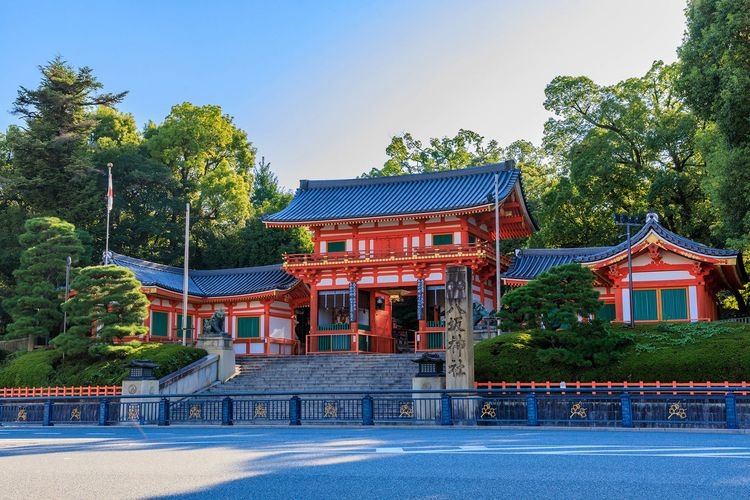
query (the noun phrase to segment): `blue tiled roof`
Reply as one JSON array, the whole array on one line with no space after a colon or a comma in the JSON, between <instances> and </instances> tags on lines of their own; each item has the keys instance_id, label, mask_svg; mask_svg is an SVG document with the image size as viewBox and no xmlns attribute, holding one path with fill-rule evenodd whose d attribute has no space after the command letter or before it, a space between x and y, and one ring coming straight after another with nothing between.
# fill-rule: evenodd
<instances>
[{"instance_id":1,"label":"blue tiled roof","mask_svg":"<svg viewBox=\"0 0 750 500\"><path fill-rule=\"evenodd\" d=\"M578 261L581 258L591 254L601 253L611 247L593 247L591 248L536 249L532 249L518 250L515 255L507 272L503 273L502 277L506 279L515 279L528 280L536 278L540 274L554 267Z\"/></svg>"},{"instance_id":2,"label":"blue tiled roof","mask_svg":"<svg viewBox=\"0 0 750 500\"><path fill-rule=\"evenodd\" d=\"M693 252L705 255L717 257L724 257L737 256L740 251L731 249L718 249L701 244L676 234L668 230L661 225L656 214L648 214L646 222L638 232L630 237L632 244L636 244L648 235L650 231L653 231L667 241ZM621 243L615 246L602 249L602 252L586 256L581 262L592 262L608 258L621 252L627 249L627 239Z\"/></svg>"},{"instance_id":3,"label":"blue tiled roof","mask_svg":"<svg viewBox=\"0 0 750 500\"><path fill-rule=\"evenodd\" d=\"M282 211L267 216L264 220L271 223L299 223L335 220L354 219L452 211L475 208L490 205L494 195L494 174L499 173L499 198L506 198L520 179L520 173L512 160L496 164L441 172L385 177L322 181L301 181L300 187L291 203Z\"/></svg>"},{"instance_id":4,"label":"blue tiled roof","mask_svg":"<svg viewBox=\"0 0 750 500\"><path fill-rule=\"evenodd\" d=\"M188 293L193 296L206 297L218 297L238 295L244 295L277 290L287 290L293 287L299 280L283 271L280 265L270 265L257 267L233 269L213 270L188 270ZM183 272L181 268L163 265L114 253L112 259L113 263L130 269L143 286L155 286L179 293L183 292Z\"/></svg>"},{"instance_id":5,"label":"blue tiled roof","mask_svg":"<svg viewBox=\"0 0 750 500\"><path fill-rule=\"evenodd\" d=\"M617 245L605 247L546 249L532 249L518 250L507 272L501 275L506 279L515 279L528 280L536 278L539 274L553 267L573 262L585 263L594 262L611 257L627 250L627 240ZM652 231L667 241L693 252L714 257L736 257L740 255L737 250L713 248L693 241L672 232L660 225L658 218L655 214L648 214L646 222L638 232L631 236L631 241L634 246L643 239ZM741 272L744 273L744 267L740 266Z\"/></svg>"}]
</instances>

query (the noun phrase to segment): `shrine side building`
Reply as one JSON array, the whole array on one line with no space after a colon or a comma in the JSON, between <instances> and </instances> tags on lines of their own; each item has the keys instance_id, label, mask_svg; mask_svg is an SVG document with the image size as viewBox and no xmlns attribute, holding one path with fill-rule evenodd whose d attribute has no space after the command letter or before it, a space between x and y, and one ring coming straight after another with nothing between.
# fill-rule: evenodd
<instances>
[{"instance_id":1,"label":"shrine side building","mask_svg":"<svg viewBox=\"0 0 750 500\"><path fill-rule=\"evenodd\" d=\"M748 281L740 252L736 250L712 248L690 240L668 230L660 224L658 214L647 214L645 225L630 238L632 263L633 315L635 322L681 321L685 322L712 321L718 319L719 310L717 294L722 291L736 294ZM531 249L517 250L510 267L501 277L504 286L515 287L521 286L554 266L576 262L592 270L597 288L604 305L598 316L603 319L620 322L630 322L630 277L628 273L628 245L626 241L611 247L544 249Z\"/></svg>"}]
</instances>

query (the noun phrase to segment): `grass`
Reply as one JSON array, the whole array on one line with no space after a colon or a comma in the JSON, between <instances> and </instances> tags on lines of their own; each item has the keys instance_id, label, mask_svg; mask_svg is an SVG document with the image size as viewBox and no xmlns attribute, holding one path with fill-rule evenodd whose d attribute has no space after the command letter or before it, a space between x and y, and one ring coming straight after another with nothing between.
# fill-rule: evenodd
<instances>
[{"instance_id":1,"label":"grass","mask_svg":"<svg viewBox=\"0 0 750 500\"><path fill-rule=\"evenodd\" d=\"M750 326L736 323L689 323L675 324L664 323L651 325L638 325L632 330L622 325L608 325L609 329L615 332L632 332L634 342L620 351L620 360L603 366L583 368L572 367L558 362L542 362L535 339L544 335L541 331L530 331L507 334L481 342L475 346L475 377L477 381L593 381L697 381L725 381L736 382L750 380Z\"/></svg>"},{"instance_id":2,"label":"grass","mask_svg":"<svg viewBox=\"0 0 750 500\"><path fill-rule=\"evenodd\" d=\"M10 355L0 367L0 387L33 387L56 386L101 385L119 385L128 373L128 363L135 359L145 359L156 363L160 366L155 370L155 377L160 378L189 364L205 356L206 351L176 344L166 344L131 342L126 344L99 346L90 355L64 358L58 350L51 348L41 349L28 353Z\"/></svg>"}]
</instances>

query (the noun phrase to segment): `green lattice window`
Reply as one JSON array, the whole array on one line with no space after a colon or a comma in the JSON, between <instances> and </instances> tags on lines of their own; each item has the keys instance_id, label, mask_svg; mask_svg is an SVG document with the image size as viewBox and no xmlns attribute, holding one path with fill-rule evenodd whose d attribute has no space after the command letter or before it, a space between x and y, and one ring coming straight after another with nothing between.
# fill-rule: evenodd
<instances>
[{"instance_id":1,"label":"green lattice window","mask_svg":"<svg viewBox=\"0 0 750 500\"><path fill-rule=\"evenodd\" d=\"M613 321L616 317L616 313L615 304L604 304L601 308L596 314L595 318L604 321Z\"/></svg>"},{"instance_id":2,"label":"green lattice window","mask_svg":"<svg viewBox=\"0 0 750 500\"><path fill-rule=\"evenodd\" d=\"M433 236L433 245L437 246L442 245L453 245L453 234L451 233L449 234L437 234Z\"/></svg>"},{"instance_id":3,"label":"green lattice window","mask_svg":"<svg viewBox=\"0 0 750 500\"><path fill-rule=\"evenodd\" d=\"M256 338L260 337L260 317L239 317L237 320L237 338Z\"/></svg>"},{"instance_id":4,"label":"green lattice window","mask_svg":"<svg viewBox=\"0 0 750 500\"><path fill-rule=\"evenodd\" d=\"M634 312L634 320L639 321L658 320L657 297L656 290L637 290L633 292Z\"/></svg>"},{"instance_id":5,"label":"green lattice window","mask_svg":"<svg viewBox=\"0 0 750 500\"><path fill-rule=\"evenodd\" d=\"M660 291L661 295L662 320L683 320L688 319L686 289L683 288L679 289L663 289Z\"/></svg>"},{"instance_id":6,"label":"green lattice window","mask_svg":"<svg viewBox=\"0 0 750 500\"><path fill-rule=\"evenodd\" d=\"M154 337L167 337L168 333L168 313L162 312L152 311L151 316L151 329L150 334Z\"/></svg>"},{"instance_id":7,"label":"green lattice window","mask_svg":"<svg viewBox=\"0 0 750 500\"><path fill-rule=\"evenodd\" d=\"M175 334L178 339L181 339L183 335L182 328L182 315L178 313L177 320L175 330ZM192 316L188 315L187 318L187 331L185 332L185 336L187 339L191 339L193 335L192 326L193 328L192 320Z\"/></svg>"},{"instance_id":8,"label":"green lattice window","mask_svg":"<svg viewBox=\"0 0 750 500\"><path fill-rule=\"evenodd\" d=\"M346 242L344 241L333 241L327 243L327 251L330 252L344 252L346 249Z\"/></svg>"}]
</instances>

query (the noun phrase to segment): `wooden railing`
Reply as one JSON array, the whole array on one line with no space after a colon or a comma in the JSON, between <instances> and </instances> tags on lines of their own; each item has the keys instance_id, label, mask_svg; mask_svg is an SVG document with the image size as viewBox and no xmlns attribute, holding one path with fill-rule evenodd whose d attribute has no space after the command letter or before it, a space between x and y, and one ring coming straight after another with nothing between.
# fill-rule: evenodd
<instances>
[{"instance_id":1,"label":"wooden railing","mask_svg":"<svg viewBox=\"0 0 750 500\"><path fill-rule=\"evenodd\" d=\"M24 387L0 388L0 397L25 397L64 396L114 396L122 394L122 386L88 386L66 387Z\"/></svg>"},{"instance_id":2,"label":"wooden railing","mask_svg":"<svg viewBox=\"0 0 750 500\"><path fill-rule=\"evenodd\" d=\"M445 350L445 328L439 328L439 329L420 331L416 332L415 337L415 352L441 352Z\"/></svg>"},{"instance_id":3,"label":"wooden railing","mask_svg":"<svg viewBox=\"0 0 750 500\"><path fill-rule=\"evenodd\" d=\"M359 332L348 332L346 333L320 333L308 335L306 339L306 354L334 353L391 353L395 352L395 339L391 337L387 337Z\"/></svg>"},{"instance_id":4,"label":"wooden railing","mask_svg":"<svg viewBox=\"0 0 750 500\"><path fill-rule=\"evenodd\" d=\"M494 252L488 244L481 242L476 244L464 245L442 245L419 248L389 249L390 250L336 252L301 254L285 254L284 259L284 264L292 266L353 261L408 258L415 259L422 257L431 257L441 256L450 257L459 255L466 256L482 254L494 259Z\"/></svg>"},{"instance_id":5,"label":"wooden railing","mask_svg":"<svg viewBox=\"0 0 750 500\"><path fill-rule=\"evenodd\" d=\"M712 394L712 392L723 394L722 388L729 387L747 389L750 393L750 384L744 382L695 382L691 381L685 382L663 382L659 381L653 382L625 382L598 382L594 381L588 382L575 381L571 382L516 382L475 382L474 387L478 389L498 389L502 391L525 390L537 390L552 389L556 392L563 390L571 393L577 390L594 391L590 394L595 394L599 389L603 394L609 389L618 392L625 390L636 392L640 389L649 389L652 394L654 389L658 389L654 394L677 394L676 390L683 394L687 390L690 395L699 394ZM748 393L742 391L742 396Z\"/></svg>"}]
</instances>

